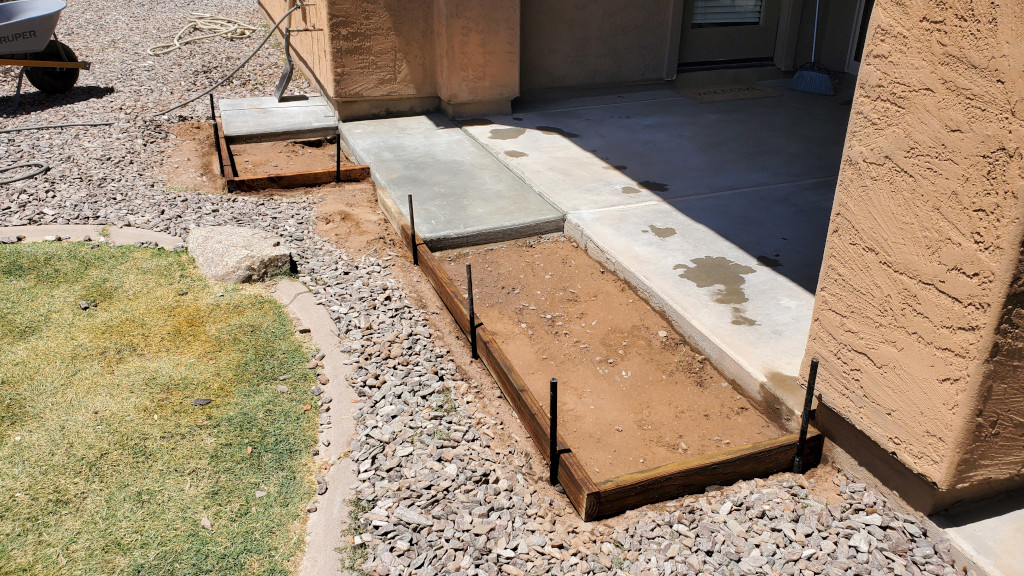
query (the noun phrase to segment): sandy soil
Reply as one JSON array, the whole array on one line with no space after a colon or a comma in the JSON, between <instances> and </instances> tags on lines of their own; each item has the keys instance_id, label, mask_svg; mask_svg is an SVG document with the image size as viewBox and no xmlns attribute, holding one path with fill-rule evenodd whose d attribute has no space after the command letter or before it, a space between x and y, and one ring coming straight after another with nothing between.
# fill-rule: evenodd
<instances>
[{"instance_id":1,"label":"sandy soil","mask_svg":"<svg viewBox=\"0 0 1024 576\"><path fill-rule=\"evenodd\" d=\"M170 131L175 144L170 155L165 158L157 174L166 178L168 188L219 194L224 188L224 180L220 175L216 150L214 146L212 129L208 122L183 122L173 126ZM322 139L292 142L276 142L234 145L232 150L240 176L251 176L327 169L335 167L335 143ZM341 166L349 166L354 164L343 152Z\"/></svg>"},{"instance_id":2,"label":"sandy soil","mask_svg":"<svg viewBox=\"0 0 1024 576\"><path fill-rule=\"evenodd\" d=\"M319 170L335 168L336 147L334 143L323 139L291 142L275 142L232 145L232 151L240 176L250 176ZM354 164L342 153L341 166L349 166Z\"/></svg>"},{"instance_id":3,"label":"sandy soil","mask_svg":"<svg viewBox=\"0 0 1024 576\"><path fill-rule=\"evenodd\" d=\"M214 194L224 191L224 179L220 176L212 129L208 123L194 122L184 122L175 125L170 129L173 146L171 154L164 157L162 165L157 171L157 175L166 178L168 188L172 190L193 191Z\"/></svg>"},{"instance_id":4,"label":"sandy soil","mask_svg":"<svg viewBox=\"0 0 1024 576\"><path fill-rule=\"evenodd\" d=\"M596 481L771 438L781 434L672 329L671 325L623 282L564 237L529 240L437 254L455 281L465 290L465 263L472 263L476 306L481 320L497 335L501 345L546 410L549 402L549 380L559 378L559 431Z\"/></svg>"}]
</instances>

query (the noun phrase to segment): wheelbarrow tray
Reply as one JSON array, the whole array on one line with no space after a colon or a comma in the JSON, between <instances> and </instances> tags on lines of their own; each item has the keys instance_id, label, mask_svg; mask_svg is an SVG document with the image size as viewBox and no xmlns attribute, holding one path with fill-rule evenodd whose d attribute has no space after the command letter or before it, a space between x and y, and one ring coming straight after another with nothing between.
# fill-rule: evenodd
<instances>
[{"instance_id":1,"label":"wheelbarrow tray","mask_svg":"<svg viewBox=\"0 0 1024 576\"><path fill-rule=\"evenodd\" d=\"M62 10L67 6L63 0L17 0L0 4L0 55L25 55L42 51L47 45L54 33Z\"/></svg>"}]
</instances>

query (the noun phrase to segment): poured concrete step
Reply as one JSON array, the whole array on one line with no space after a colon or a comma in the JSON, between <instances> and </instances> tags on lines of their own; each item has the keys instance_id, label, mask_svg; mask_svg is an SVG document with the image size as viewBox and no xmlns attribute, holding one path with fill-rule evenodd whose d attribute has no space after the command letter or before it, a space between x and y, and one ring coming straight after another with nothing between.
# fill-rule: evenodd
<instances>
[{"instance_id":1,"label":"poured concrete step","mask_svg":"<svg viewBox=\"0 0 1024 576\"><path fill-rule=\"evenodd\" d=\"M286 98L282 103L271 97L220 100L219 105L222 124L226 139L233 144L326 138L336 135L338 131L337 121L331 108L323 97L312 97L299 96Z\"/></svg>"},{"instance_id":2,"label":"poured concrete step","mask_svg":"<svg viewBox=\"0 0 1024 576\"><path fill-rule=\"evenodd\" d=\"M497 242L562 231L564 216L445 116L433 115L361 121L341 124L344 141L358 161L371 166L373 177L408 217L408 195L414 196L417 232L433 251Z\"/></svg>"}]
</instances>

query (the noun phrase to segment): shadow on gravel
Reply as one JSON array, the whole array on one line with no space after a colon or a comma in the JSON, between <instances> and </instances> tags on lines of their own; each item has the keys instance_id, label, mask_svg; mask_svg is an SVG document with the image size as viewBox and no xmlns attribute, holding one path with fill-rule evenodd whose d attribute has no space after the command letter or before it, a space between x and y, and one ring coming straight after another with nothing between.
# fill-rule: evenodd
<instances>
[{"instance_id":1,"label":"shadow on gravel","mask_svg":"<svg viewBox=\"0 0 1024 576\"><path fill-rule=\"evenodd\" d=\"M34 90L26 83L23 93L16 109L12 109L15 102L14 94L0 96L0 117L13 117L96 99L101 99L115 92L114 87L86 86L77 86L65 94L51 95Z\"/></svg>"}]
</instances>

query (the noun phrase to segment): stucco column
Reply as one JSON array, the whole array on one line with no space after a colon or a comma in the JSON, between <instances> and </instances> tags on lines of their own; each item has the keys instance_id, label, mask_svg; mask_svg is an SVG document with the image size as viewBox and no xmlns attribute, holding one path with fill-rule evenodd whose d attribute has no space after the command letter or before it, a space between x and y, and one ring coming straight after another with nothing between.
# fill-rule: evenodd
<instances>
[{"instance_id":1,"label":"stucco column","mask_svg":"<svg viewBox=\"0 0 1024 576\"><path fill-rule=\"evenodd\" d=\"M519 94L520 30L520 0L435 0L435 41L437 57L437 85L443 108L453 117L511 112L511 100Z\"/></svg>"},{"instance_id":2,"label":"stucco column","mask_svg":"<svg viewBox=\"0 0 1024 576\"><path fill-rule=\"evenodd\" d=\"M1024 236L1024 72L1024 4L1018 2L903 0L877 0L855 97L806 357L820 357L819 383L824 405L822 425L833 432L839 445L865 454L872 450L882 467L914 478L903 484L921 493L903 495L919 508L940 509L958 498L979 496L1024 482L1024 264L1021 247Z\"/></svg>"}]
</instances>

